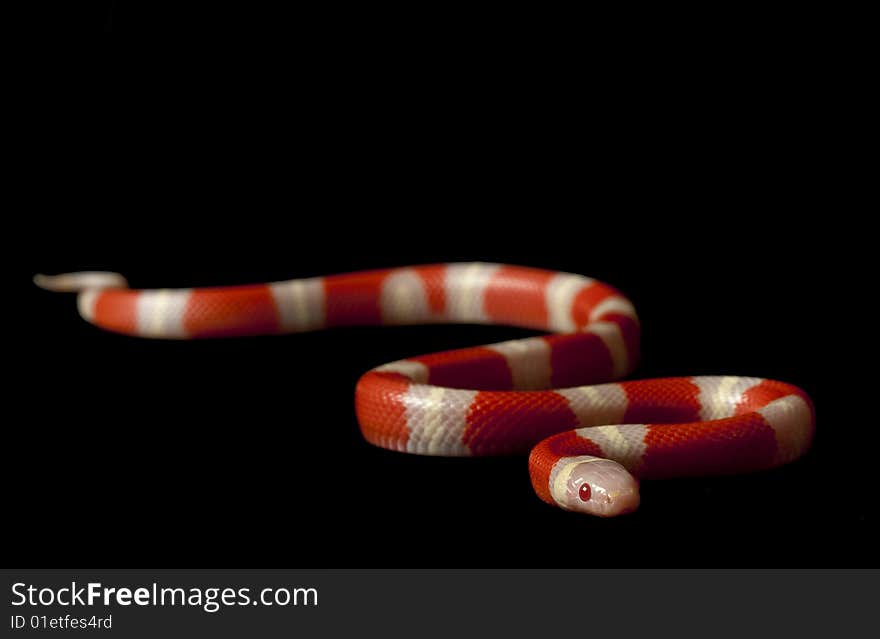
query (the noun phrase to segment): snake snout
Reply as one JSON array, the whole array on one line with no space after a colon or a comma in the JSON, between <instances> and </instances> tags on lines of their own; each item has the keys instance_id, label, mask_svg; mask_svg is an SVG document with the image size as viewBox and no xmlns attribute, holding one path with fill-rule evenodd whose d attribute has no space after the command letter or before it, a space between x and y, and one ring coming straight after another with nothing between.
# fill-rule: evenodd
<instances>
[{"instance_id":1,"label":"snake snout","mask_svg":"<svg viewBox=\"0 0 880 639\"><path fill-rule=\"evenodd\" d=\"M621 465L611 460L594 457L582 457L572 464L565 485L564 495L560 495L565 502L563 506L569 509L600 516L608 517L628 513L637 509L640 501L638 481Z\"/></svg>"}]
</instances>

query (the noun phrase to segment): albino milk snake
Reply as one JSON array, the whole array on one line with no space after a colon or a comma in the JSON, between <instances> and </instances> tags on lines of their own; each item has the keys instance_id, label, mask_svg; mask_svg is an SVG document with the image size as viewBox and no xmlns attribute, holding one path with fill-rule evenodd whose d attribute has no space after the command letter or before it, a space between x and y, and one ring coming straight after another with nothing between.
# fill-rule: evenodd
<instances>
[{"instance_id":1,"label":"albino milk snake","mask_svg":"<svg viewBox=\"0 0 880 639\"><path fill-rule=\"evenodd\" d=\"M107 330L143 337L180 339L302 332L337 326L445 323L495 323L549 331L550 335L415 357L380 366L362 375L356 387L356 412L364 438L378 446L417 455L475 456L529 453L529 472L539 498L565 509L609 517L634 510L639 504L638 479L743 473L776 467L798 458L810 447L815 421L812 403L801 389L778 381L741 377L690 377L607 383L631 373L639 353L639 324L633 305L614 288L585 276L481 262L395 268L257 285L187 289L131 290L123 277L115 273L87 272L34 278L38 285L56 291L79 291L79 313L87 320Z\"/></svg>"}]
</instances>

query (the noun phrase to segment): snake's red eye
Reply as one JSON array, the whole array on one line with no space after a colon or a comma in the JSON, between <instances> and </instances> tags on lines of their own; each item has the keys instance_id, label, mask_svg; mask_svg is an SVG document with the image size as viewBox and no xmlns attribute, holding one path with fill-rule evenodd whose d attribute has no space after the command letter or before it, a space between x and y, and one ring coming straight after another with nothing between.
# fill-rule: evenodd
<instances>
[{"instance_id":1,"label":"snake's red eye","mask_svg":"<svg viewBox=\"0 0 880 639\"><path fill-rule=\"evenodd\" d=\"M579 498L585 502L590 500L591 494L591 489L589 483L583 483L579 489Z\"/></svg>"}]
</instances>

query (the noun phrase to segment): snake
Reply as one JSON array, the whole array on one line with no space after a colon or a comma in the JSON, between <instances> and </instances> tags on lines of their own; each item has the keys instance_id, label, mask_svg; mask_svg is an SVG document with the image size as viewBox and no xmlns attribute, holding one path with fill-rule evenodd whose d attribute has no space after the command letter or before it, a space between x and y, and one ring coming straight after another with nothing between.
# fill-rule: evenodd
<instances>
[{"instance_id":1,"label":"snake","mask_svg":"<svg viewBox=\"0 0 880 639\"><path fill-rule=\"evenodd\" d=\"M542 332L536 336L412 357L380 365L363 374L355 385L355 412L364 440L382 448L419 455L454 456L527 455L531 484L539 499L565 510L607 517L633 512L640 506L640 480L741 474L767 470L795 461L808 451L815 431L815 406L805 391L789 383L757 377L717 375L622 381L639 364L640 322L632 302L619 290L595 279L575 274L515 265L469 262L385 268L259 284L168 289L131 289L121 274L96 271L34 276L35 284L51 291L78 292L77 305L82 318L103 329L131 336L166 339L218 338L305 332L345 326L402 325L455 323L507 325Z\"/></svg>"}]
</instances>

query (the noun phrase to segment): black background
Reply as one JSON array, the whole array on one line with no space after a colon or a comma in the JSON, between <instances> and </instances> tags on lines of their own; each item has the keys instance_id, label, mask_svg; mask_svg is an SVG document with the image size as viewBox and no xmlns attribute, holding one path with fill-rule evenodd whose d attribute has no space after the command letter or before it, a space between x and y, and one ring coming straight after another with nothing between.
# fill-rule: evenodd
<instances>
[{"instance_id":1,"label":"black background","mask_svg":"<svg viewBox=\"0 0 880 639\"><path fill-rule=\"evenodd\" d=\"M612 38L600 42L521 21L514 30L495 15L463 20L448 16L405 16L406 30L380 16L242 16L250 27L279 21L296 29L243 34L233 13L222 17L223 37L167 44L154 32L181 24L158 13L114 15L114 33L94 48L58 47L25 73L18 130L27 138L10 177L23 196L15 206L23 250L13 269L25 308L14 346L21 351L11 403L22 409L7 427L8 544L28 563L352 566L545 565L858 565L875 561L876 509L868 490L868 447L828 385L842 370L828 356L862 349L849 298L829 264L845 246L827 223L841 207L821 90L822 63L766 38L759 56L733 34L713 48L714 31L687 45L659 35L636 48ZM532 494L524 459L442 459L413 457L373 448L360 438L353 412L353 384L370 367L406 356L529 335L504 327L355 328L303 335L177 343L141 340L104 333L78 319L73 298L31 288L32 274L92 269L120 271L134 287L173 287L257 282L406 264L459 260L501 261L586 274L616 285L635 303L643 324L643 360L635 377L735 373L783 379L805 388L817 405L818 433L810 455L790 467L749 477L645 483L639 513L607 522L554 510Z\"/></svg>"}]
</instances>

